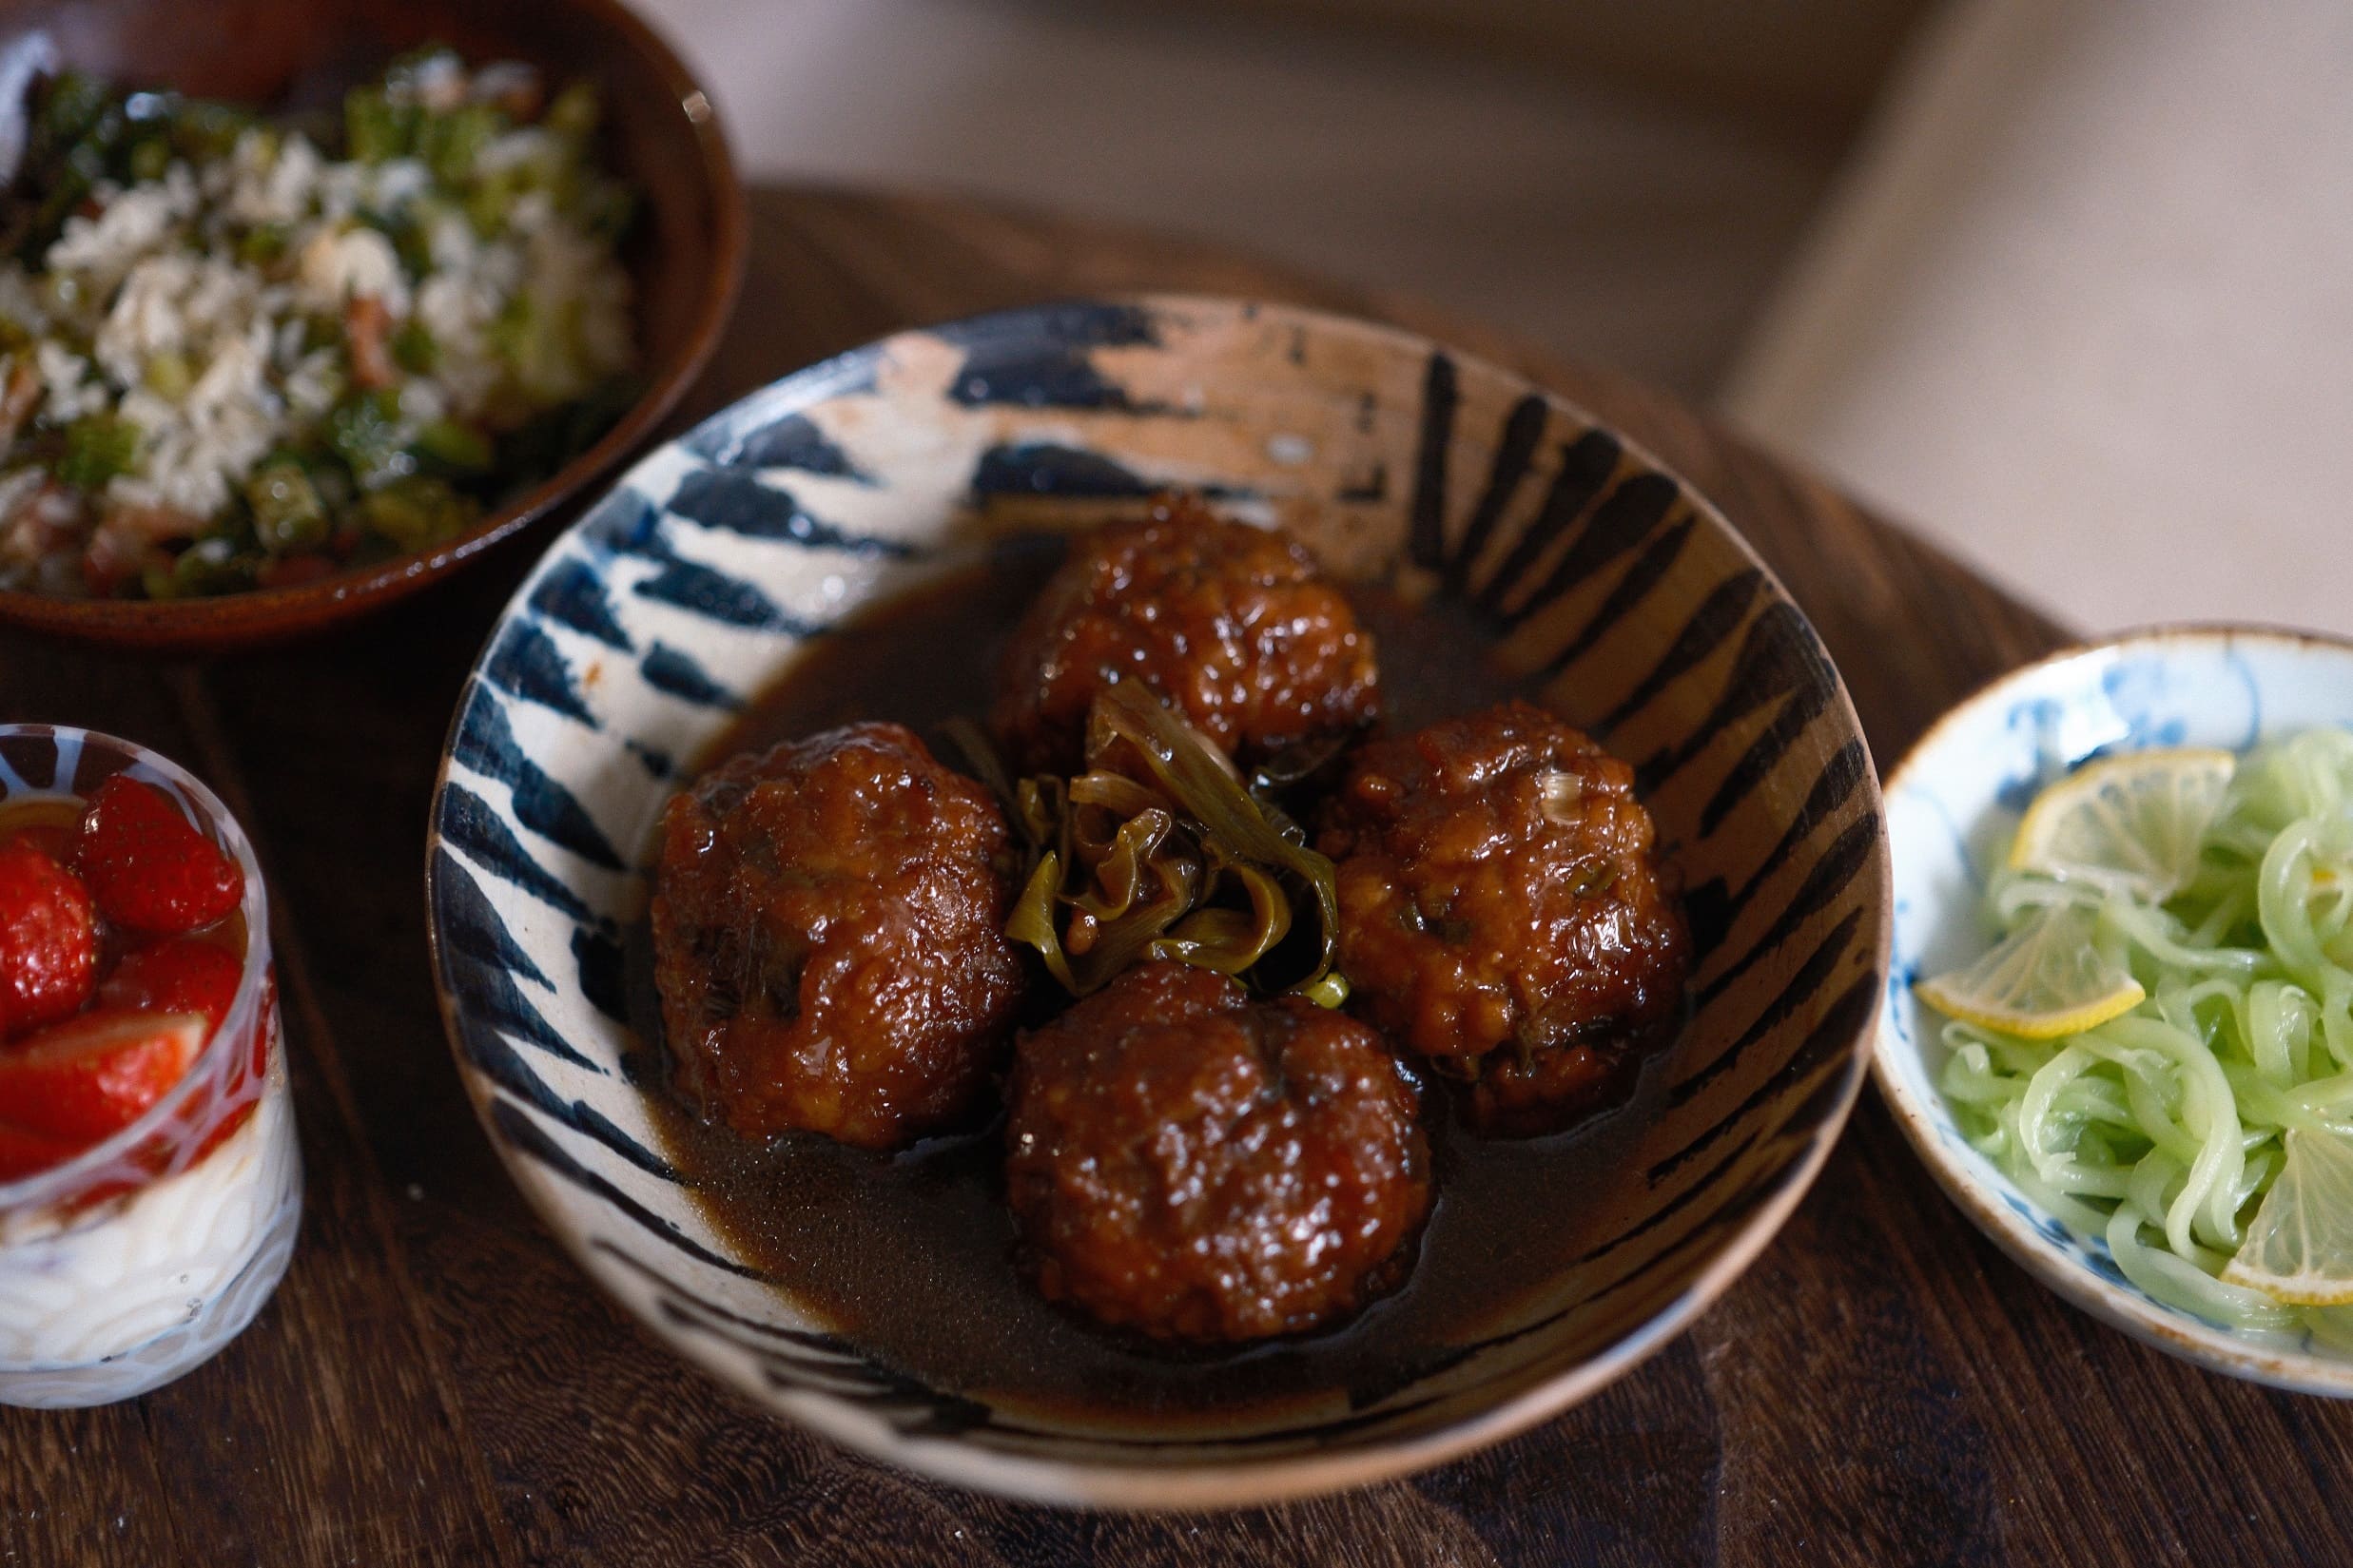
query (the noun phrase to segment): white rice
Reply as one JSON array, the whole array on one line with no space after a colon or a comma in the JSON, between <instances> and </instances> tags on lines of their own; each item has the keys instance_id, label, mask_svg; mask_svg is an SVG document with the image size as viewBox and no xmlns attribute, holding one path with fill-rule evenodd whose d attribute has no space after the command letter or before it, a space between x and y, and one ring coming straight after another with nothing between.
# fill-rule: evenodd
<instances>
[{"instance_id":1,"label":"white rice","mask_svg":"<svg viewBox=\"0 0 2353 1568\"><path fill-rule=\"evenodd\" d=\"M107 502L183 513L192 534L221 512L263 457L316 424L347 388L341 349L310 347L313 319L340 320L351 300L378 300L395 331L413 317L434 339L436 372L404 381L400 417L417 425L445 415L476 420L516 379L490 347L489 329L514 298L577 321L577 362L524 389L539 403L569 400L633 363L629 281L609 251L535 191L513 202L500 233L485 240L459 215L443 212L426 229L430 269L413 277L385 235L354 220L360 211L398 217L433 191L431 171L412 158L374 165L330 161L302 137L257 129L242 135L230 155L201 170L175 161L160 180L97 189L97 215L70 217L44 258L45 279L0 262L0 314L29 333L42 388L38 416L54 424L110 411L140 432L136 467L108 482ZM285 226L291 278L280 281L238 256L232 229L266 223ZM548 132L530 128L501 135L482 154L491 167L512 166L559 150ZM1 519L23 506L36 480L24 470L0 473ZM2 385L13 357L0 359Z\"/></svg>"}]
</instances>

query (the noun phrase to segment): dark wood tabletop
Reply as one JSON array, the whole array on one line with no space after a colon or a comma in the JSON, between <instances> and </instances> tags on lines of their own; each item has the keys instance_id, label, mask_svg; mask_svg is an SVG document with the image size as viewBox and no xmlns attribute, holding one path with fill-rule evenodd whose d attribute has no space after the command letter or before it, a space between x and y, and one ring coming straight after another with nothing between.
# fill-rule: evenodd
<instances>
[{"instance_id":1,"label":"dark wood tabletop","mask_svg":"<svg viewBox=\"0 0 2353 1568\"><path fill-rule=\"evenodd\" d=\"M109 1409L0 1413L0 1563L1397 1563L2353 1562L2353 1407L2236 1383L2177 1363L2067 1307L2001 1256L1938 1194L1868 1089L1838 1152L1779 1239L1694 1328L1591 1402L1517 1439L1409 1481L1290 1506L1203 1516L1098 1516L1013 1504L909 1478L755 1413L672 1357L603 1299L535 1222L476 1128L447 1052L429 980L421 881L427 803L453 702L493 618L554 528L546 525L440 590L327 639L204 664L166 664L0 635L0 718L92 726L155 745L209 780L251 830L269 879L308 1191L300 1249L275 1299L239 1343L177 1384ZM1636 436L1711 495L1788 583L1843 671L1883 769L1936 713L1987 677L2065 640L2061 629L1788 465L1751 450L1664 396L1528 350L1499 332L1201 246L950 201L800 189L755 192L753 256L735 326L689 413L704 413L790 368L900 327L1060 295L1157 287L1255 295L1392 319L1514 365Z\"/></svg>"}]
</instances>

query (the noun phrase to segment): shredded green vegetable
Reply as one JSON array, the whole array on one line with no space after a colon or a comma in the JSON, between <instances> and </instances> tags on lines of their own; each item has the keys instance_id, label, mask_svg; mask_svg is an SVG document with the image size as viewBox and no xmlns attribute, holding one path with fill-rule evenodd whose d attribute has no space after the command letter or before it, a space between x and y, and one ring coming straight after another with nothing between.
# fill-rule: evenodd
<instances>
[{"instance_id":1,"label":"shredded green vegetable","mask_svg":"<svg viewBox=\"0 0 2353 1568\"><path fill-rule=\"evenodd\" d=\"M2245 1330L2307 1331L2333 1344L2353 1345L2353 1307L2297 1308L2216 1278L2244 1242L2246 1226L2282 1165L2285 1131L2304 1127L2353 1136L2353 734L2315 730L2265 745L2242 759L2222 809L2206 833L2195 879L2161 906L2111 890L2024 873L1998 873L1988 893L1993 921L2012 932L2046 905L2071 903L2094 915L2100 942L2121 950L2149 997L2130 1012L2079 1034L2035 1042L1957 1020L1943 1026L1951 1055L1940 1083L1973 1143L2073 1231L2105 1238L2123 1273L2155 1299Z\"/></svg>"}]
</instances>

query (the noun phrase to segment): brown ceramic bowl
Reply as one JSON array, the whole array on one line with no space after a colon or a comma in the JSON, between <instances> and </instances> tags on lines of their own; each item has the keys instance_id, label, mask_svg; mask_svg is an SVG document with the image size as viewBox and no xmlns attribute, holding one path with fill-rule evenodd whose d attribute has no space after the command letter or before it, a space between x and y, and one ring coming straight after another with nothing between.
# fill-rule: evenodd
<instances>
[{"instance_id":1,"label":"brown ceramic bowl","mask_svg":"<svg viewBox=\"0 0 2353 1568\"><path fill-rule=\"evenodd\" d=\"M397 53L442 42L476 59L524 59L555 79L591 78L602 90L607 114L602 157L641 193L643 207L622 252L632 278L646 391L595 445L445 546L298 587L169 603L65 600L0 590L0 622L108 645L162 650L216 650L304 633L411 594L548 513L641 443L688 389L712 352L740 281L746 236L745 207L728 146L710 102L669 47L617 0L0 0L0 40L35 29L47 29L68 64L119 82L265 106L295 97L306 102L364 79Z\"/></svg>"}]
</instances>

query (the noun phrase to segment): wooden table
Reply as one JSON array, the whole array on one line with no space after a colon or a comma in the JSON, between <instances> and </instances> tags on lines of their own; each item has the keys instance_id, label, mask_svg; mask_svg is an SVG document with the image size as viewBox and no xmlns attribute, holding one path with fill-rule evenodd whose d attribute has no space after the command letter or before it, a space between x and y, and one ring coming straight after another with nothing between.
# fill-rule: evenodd
<instances>
[{"instance_id":1,"label":"wooden table","mask_svg":"<svg viewBox=\"0 0 2353 1568\"><path fill-rule=\"evenodd\" d=\"M2353 1408L2196 1372L2067 1308L1984 1243L1929 1182L1870 1091L1823 1177L1771 1249L1691 1331L1589 1403L1519 1439L1407 1482L1292 1506L1207 1517L1100 1517L1024 1507L912 1480L753 1413L674 1360L605 1303L532 1218L476 1128L454 1072L429 986L420 878L427 801L449 711L488 626L550 528L438 591L327 641L200 666L168 666L0 637L0 717L89 725L154 745L208 778L252 830L270 880L309 1191L301 1249L271 1307L224 1355L176 1385L108 1410L0 1413L0 1563L1344 1563L2353 1561ZM1260 295L1395 319L1516 365L1632 432L1713 496L1795 590L1845 674L1881 765L1974 684L2060 641L2061 630L1809 478L1732 440L1671 400L1590 369L1547 361L1492 332L1205 248L958 203L780 189L757 194L752 263L733 336L696 400L704 412L791 367L902 326L1057 295L1154 286Z\"/></svg>"}]
</instances>

